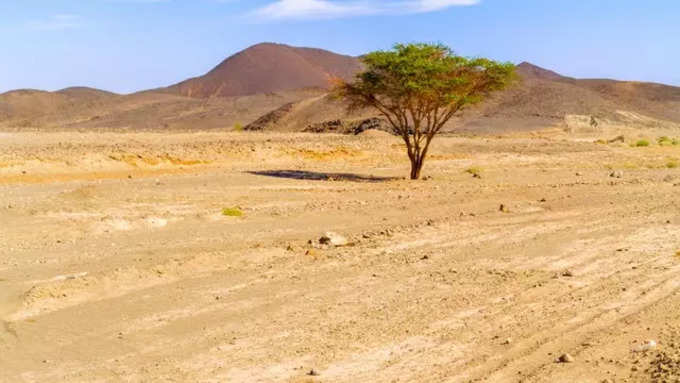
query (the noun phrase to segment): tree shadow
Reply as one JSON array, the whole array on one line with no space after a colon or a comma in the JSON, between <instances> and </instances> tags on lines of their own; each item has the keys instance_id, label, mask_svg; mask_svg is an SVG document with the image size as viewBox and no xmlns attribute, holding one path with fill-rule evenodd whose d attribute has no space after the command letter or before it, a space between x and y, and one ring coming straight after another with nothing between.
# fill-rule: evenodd
<instances>
[{"instance_id":1,"label":"tree shadow","mask_svg":"<svg viewBox=\"0 0 680 383\"><path fill-rule=\"evenodd\" d=\"M385 182L403 179L398 177L382 177L370 175L368 176L351 173L334 173L318 172L299 170L269 170L267 171L248 171L247 173L260 176L291 179L321 181L339 181L362 182Z\"/></svg>"}]
</instances>

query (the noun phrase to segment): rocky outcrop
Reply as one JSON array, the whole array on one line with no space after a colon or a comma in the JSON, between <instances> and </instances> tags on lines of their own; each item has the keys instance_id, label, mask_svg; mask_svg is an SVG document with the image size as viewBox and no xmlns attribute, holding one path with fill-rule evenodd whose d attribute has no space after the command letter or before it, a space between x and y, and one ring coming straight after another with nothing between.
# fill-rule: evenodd
<instances>
[{"instance_id":1,"label":"rocky outcrop","mask_svg":"<svg viewBox=\"0 0 680 383\"><path fill-rule=\"evenodd\" d=\"M352 134L357 135L368 130L379 130L391 133L391 129L386 121L380 118L373 117L371 118L356 120L346 120L336 119L308 125L304 130L304 132L322 133L329 133Z\"/></svg>"}]
</instances>

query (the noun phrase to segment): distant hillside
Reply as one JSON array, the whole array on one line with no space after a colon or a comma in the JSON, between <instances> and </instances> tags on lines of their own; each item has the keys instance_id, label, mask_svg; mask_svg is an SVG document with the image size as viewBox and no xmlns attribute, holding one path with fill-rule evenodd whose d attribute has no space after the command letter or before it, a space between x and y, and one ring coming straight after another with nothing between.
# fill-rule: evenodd
<instances>
[{"instance_id":1,"label":"distant hillside","mask_svg":"<svg viewBox=\"0 0 680 383\"><path fill-rule=\"evenodd\" d=\"M20 125L31 125L32 121L44 117L63 115L70 115L87 114L91 111L101 107L120 96L112 93L89 88L69 88L55 92L50 92L24 89L7 92L0 95L0 122L15 121Z\"/></svg>"},{"instance_id":2,"label":"distant hillside","mask_svg":"<svg viewBox=\"0 0 680 383\"><path fill-rule=\"evenodd\" d=\"M238 96L286 91L307 88L328 88L333 77L349 79L361 69L358 59L319 49L293 47L279 44L263 43L251 47L228 58L204 76L187 80L167 88L167 91L185 96L201 98Z\"/></svg>"},{"instance_id":3,"label":"distant hillside","mask_svg":"<svg viewBox=\"0 0 680 383\"><path fill-rule=\"evenodd\" d=\"M148 91L127 95L119 95L87 88L71 88L55 92L28 90L11 91L0 95L0 129L59 130L135 130L139 129L150 130L178 129L183 130L216 129L232 129L236 123L244 125L270 110L287 103L295 102L319 95L319 90L302 90L237 97L223 97L207 99L193 98L155 91Z\"/></svg>"},{"instance_id":4,"label":"distant hillside","mask_svg":"<svg viewBox=\"0 0 680 383\"><path fill-rule=\"evenodd\" d=\"M312 131L341 131L348 127L375 125L376 111L369 110L348 114L342 102L326 95L331 78L351 79L361 68L360 59L314 48L300 48L277 44L266 43L256 45L230 57L204 76L191 79L169 87L126 95L120 95L92 88L76 87L53 92L34 90L18 90L0 94L0 128L25 129L231 129L236 122L251 130ZM624 120L634 115L640 121L668 121L680 123L680 88L659 84L598 79L574 79L525 62L516 67L521 79L515 86L494 95L480 105L466 108L446 126L446 131L497 132L538 129L563 124L569 115L591 116L596 119Z\"/></svg>"},{"instance_id":5,"label":"distant hillside","mask_svg":"<svg viewBox=\"0 0 680 383\"><path fill-rule=\"evenodd\" d=\"M575 79L563 76L528 63L521 63L517 69L521 81L515 86L494 96L479 106L465 110L456 120L459 129L472 131L482 129L511 130L526 129L562 123L567 115L585 115L603 119L617 120L622 117L621 111L637 113L654 119L680 123L680 88L652 83L629 82L601 79Z\"/></svg>"},{"instance_id":6,"label":"distant hillside","mask_svg":"<svg viewBox=\"0 0 680 383\"><path fill-rule=\"evenodd\" d=\"M582 80L566 77L552 71L527 63L521 63L517 68L520 79L515 86L494 95L480 105L466 108L446 126L446 130L477 132L496 132L537 129L562 124L568 115L585 115L597 118L616 120L622 118L621 111L637 113L654 119L680 123L680 88L652 83L626 82L610 80ZM246 128L254 130L265 130L272 129L288 131L309 129L329 121L340 120L355 121L379 116L375 111L369 110L348 115L342 103L329 97L318 97L312 100L305 100L267 114Z\"/></svg>"}]
</instances>

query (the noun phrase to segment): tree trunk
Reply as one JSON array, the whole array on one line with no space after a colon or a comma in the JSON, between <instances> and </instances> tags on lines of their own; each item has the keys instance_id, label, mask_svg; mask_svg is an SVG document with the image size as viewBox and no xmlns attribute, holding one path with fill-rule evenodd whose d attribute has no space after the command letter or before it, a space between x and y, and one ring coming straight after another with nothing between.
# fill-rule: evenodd
<instances>
[{"instance_id":1,"label":"tree trunk","mask_svg":"<svg viewBox=\"0 0 680 383\"><path fill-rule=\"evenodd\" d=\"M411 160L411 172L410 176L411 180L416 180L420 179L421 171L424 162L422 158L416 158Z\"/></svg>"}]
</instances>

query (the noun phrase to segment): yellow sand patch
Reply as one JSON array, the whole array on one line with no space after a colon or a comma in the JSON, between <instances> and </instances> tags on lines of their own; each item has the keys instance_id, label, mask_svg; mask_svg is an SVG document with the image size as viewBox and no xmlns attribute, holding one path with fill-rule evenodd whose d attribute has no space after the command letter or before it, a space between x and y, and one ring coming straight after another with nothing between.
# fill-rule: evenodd
<instances>
[{"instance_id":1,"label":"yellow sand patch","mask_svg":"<svg viewBox=\"0 0 680 383\"><path fill-rule=\"evenodd\" d=\"M364 153L361 151L342 146L336 148L326 151L318 151L306 149L301 149L287 150L286 153L296 157L300 156L306 159L321 161L346 158L357 157Z\"/></svg>"},{"instance_id":2,"label":"yellow sand patch","mask_svg":"<svg viewBox=\"0 0 680 383\"><path fill-rule=\"evenodd\" d=\"M130 154L120 154L118 155L109 155L109 158L115 161L122 162L134 167L138 167L141 165L145 165L156 166L162 164L170 164L180 166L191 166L211 163L212 162L207 160L187 159L183 159L166 154L158 156L146 156Z\"/></svg>"}]
</instances>

